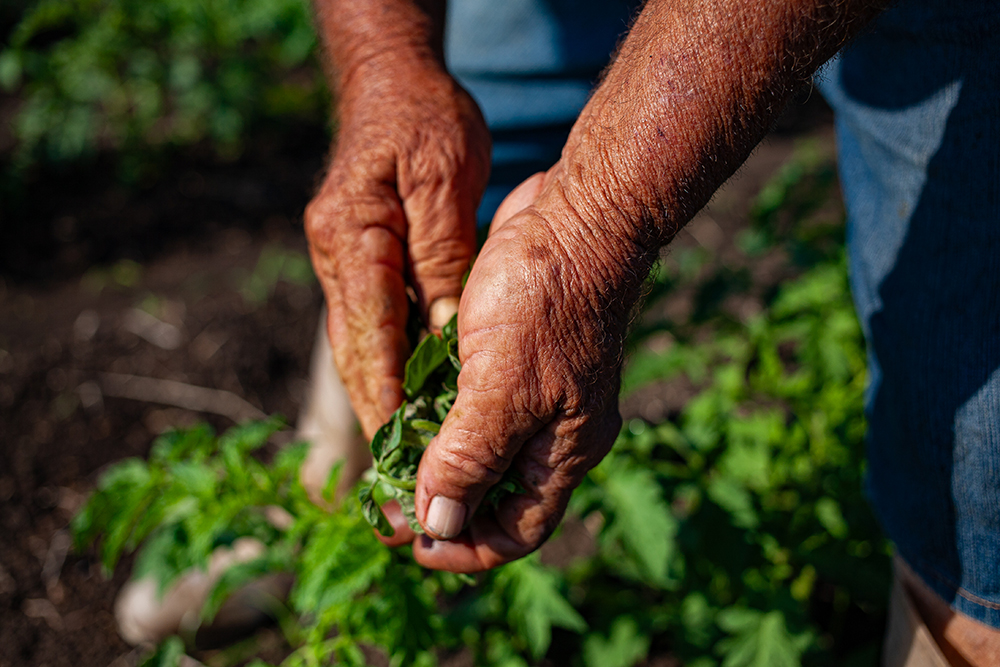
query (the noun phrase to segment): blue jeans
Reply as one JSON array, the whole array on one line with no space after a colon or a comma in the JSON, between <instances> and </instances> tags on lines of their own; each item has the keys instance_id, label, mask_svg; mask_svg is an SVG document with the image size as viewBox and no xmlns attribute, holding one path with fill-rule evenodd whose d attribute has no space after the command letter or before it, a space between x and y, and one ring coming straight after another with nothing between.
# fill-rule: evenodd
<instances>
[{"instance_id":1,"label":"blue jeans","mask_svg":"<svg viewBox=\"0 0 1000 667\"><path fill-rule=\"evenodd\" d=\"M570 128L589 97L593 85L638 8L641 0L465 0L449 3L445 39L448 68L479 104L493 135L493 167L490 182L478 212L478 224L488 225L495 209L510 190L532 174L549 168L558 160Z\"/></svg>"},{"instance_id":2,"label":"blue jeans","mask_svg":"<svg viewBox=\"0 0 1000 667\"><path fill-rule=\"evenodd\" d=\"M820 88L835 110L841 178L848 215L848 249L853 294L869 347L869 383L866 404L869 423L868 494L883 526L900 553L923 580L958 611L1000 629L1000 50L996 36L1000 27L1000 6L996 2L904 0L817 75Z\"/></svg>"},{"instance_id":3,"label":"blue jeans","mask_svg":"<svg viewBox=\"0 0 1000 667\"><path fill-rule=\"evenodd\" d=\"M853 292L869 346L869 495L885 529L904 558L927 583L960 612L1000 628L1000 96L1000 4L983 0L902 0L826 68L820 87L836 110L842 182L849 216L848 237ZM487 223L502 198L524 178L555 163L569 127L586 100L589 87L638 4L635 0L464 0L450 8L446 49L450 68L481 105L494 133L494 172L480 211L480 223Z\"/></svg>"}]
</instances>

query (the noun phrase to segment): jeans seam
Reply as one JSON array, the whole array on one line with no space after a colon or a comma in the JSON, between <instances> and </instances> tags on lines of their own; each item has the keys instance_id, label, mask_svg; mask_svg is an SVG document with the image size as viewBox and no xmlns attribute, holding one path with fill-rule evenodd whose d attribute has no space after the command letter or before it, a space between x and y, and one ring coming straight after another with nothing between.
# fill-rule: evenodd
<instances>
[{"instance_id":1,"label":"jeans seam","mask_svg":"<svg viewBox=\"0 0 1000 667\"><path fill-rule=\"evenodd\" d=\"M956 594L968 601L992 610L1000 610L1000 603L990 601L979 596L971 592L954 582L948 577L929 565L922 559L917 559L915 562L919 563L921 569L934 577L949 588Z\"/></svg>"}]
</instances>

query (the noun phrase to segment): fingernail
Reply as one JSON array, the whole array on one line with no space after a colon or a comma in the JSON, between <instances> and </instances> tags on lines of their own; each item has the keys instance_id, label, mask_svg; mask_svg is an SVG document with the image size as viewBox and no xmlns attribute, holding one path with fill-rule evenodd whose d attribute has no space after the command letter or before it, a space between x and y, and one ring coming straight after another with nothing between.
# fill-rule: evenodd
<instances>
[{"instance_id":1,"label":"fingernail","mask_svg":"<svg viewBox=\"0 0 1000 667\"><path fill-rule=\"evenodd\" d=\"M460 301L458 297L441 297L431 303L428 311L429 323L432 328L441 329L446 325L458 311Z\"/></svg>"},{"instance_id":2,"label":"fingernail","mask_svg":"<svg viewBox=\"0 0 1000 667\"><path fill-rule=\"evenodd\" d=\"M461 532L465 517L465 508L463 504L452 499L439 495L432 499L429 506L426 520L429 531L437 535L441 539L450 539L455 537Z\"/></svg>"}]
</instances>

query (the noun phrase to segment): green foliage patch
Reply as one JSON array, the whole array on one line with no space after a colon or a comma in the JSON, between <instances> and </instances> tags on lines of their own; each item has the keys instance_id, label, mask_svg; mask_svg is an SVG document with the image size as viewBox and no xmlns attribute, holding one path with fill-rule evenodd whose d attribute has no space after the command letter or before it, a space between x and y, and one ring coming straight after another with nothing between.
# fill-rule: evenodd
<instances>
[{"instance_id":1,"label":"green foliage patch","mask_svg":"<svg viewBox=\"0 0 1000 667\"><path fill-rule=\"evenodd\" d=\"M236 155L249 125L263 118L321 119L326 106L324 87L315 60L316 40L307 5L301 0L159 0L150 3L133 0L39 0L29 3L0 55L0 88L17 93L23 103L14 124L18 164L27 165L41 158L57 161L72 160L101 149L131 152L208 142L224 155Z\"/></svg>"},{"instance_id":2,"label":"green foliage patch","mask_svg":"<svg viewBox=\"0 0 1000 667\"><path fill-rule=\"evenodd\" d=\"M378 430L370 443L373 465L365 475L359 497L366 519L385 537L395 533L381 508L387 502L396 501L412 530L419 534L424 532L415 517L414 493L419 462L425 449L440 429L458 394L457 378L461 367L457 351L457 315L438 334L429 334L422 339L406 364L403 385L406 398L387 423ZM522 487L510 470L487 494L481 506L484 512L494 508L503 496L520 491Z\"/></svg>"},{"instance_id":3,"label":"green foliage patch","mask_svg":"<svg viewBox=\"0 0 1000 667\"><path fill-rule=\"evenodd\" d=\"M362 503L350 499L327 511L310 503L296 476L306 445L284 449L267 465L254 454L279 425L276 421L240 426L217 438L204 427L162 436L147 461L129 460L110 468L74 524L79 546L95 542L105 567L113 569L121 554L139 549L134 575L156 577L164 587L188 567L204 568L212 549L248 535L266 544L266 554L222 577L204 612L208 618L231 591L264 572L293 571L296 582L280 623L291 651L282 665L364 665L375 648L394 665L433 665L456 652L467 652L474 664L514 667L540 663L589 667L631 667L667 650L691 667L875 666L890 577L890 551L862 497L865 349L848 293L844 254L810 207L766 243L809 262L800 277L779 287L760 314L741 324L722 314L707 316L700 328L648 318L636 331L636 350L623 378L626 391L642 391L652 383L686 382L692 395L678 412L655 424L637 418L626 422L611 454L589 474L571 501L567 520L551 541L570 546L557 569L535 555L475 578L425 571L414 563L407 547L391 551L378 542L368 522L385 529L380 504L411 492L419 456L454 400L458 367L451 323L442 338L427 337L407 367L407 403L372 443L376 465L359 487ZM807 156L796 170L785 169L765 198L767 207L806 199L827 164ZM651 291L696 280L683 258L653 279ZM175 664L183 646L174 640L159 647L154 664ZM281 507L293 520L280 529L265 519L267 507ZM646 344L669 333L669 345Z\"/></svg>"}]
</instances>

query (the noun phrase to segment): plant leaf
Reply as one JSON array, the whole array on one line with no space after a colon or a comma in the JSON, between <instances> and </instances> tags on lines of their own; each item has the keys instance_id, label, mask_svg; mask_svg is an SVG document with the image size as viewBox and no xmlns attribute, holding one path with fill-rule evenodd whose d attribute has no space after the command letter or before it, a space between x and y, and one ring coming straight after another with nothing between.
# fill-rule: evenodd
<instances>
[{"instance_id":1,"label":"plant leaf","mask_svg":"<svg viewBox=\"0 0 1000 667\"><path fill-rule=\"evenodd\" d=\"M629 617L619 617L614 623L607 639L598 634L589 634L585 640L583 650L584 662L587 667L631 667L646 657L648 653L650 644L650 638L641 633L635 621Z\"/></svg>"},{"instance_id":2,"label":"plant leaf","mask_svg":"<svg viewBox=\"0 0 1000 667\"><path fill-rule=\"evenodd\" d=\"M448 358L448 343L438 335L429 334L419 343L406 364L403 384L403 388L408 398L413 398L419 393L428 377Z\"/></svg>"},{"instance_id":3,"label":"plant leaf","mask_svg":"<svg viewBox=\"0 0 1000 667\"><path fill-rule=\"evenodd\" d=\"M529 651L536 660L543 656L551 643L551 627L556 626L578 633L584 633L587 628L586 622L573 608L559 590L557 574L538 564L535 557L528 557L506 565L497 579L510 591L509 615L513 624L527 640Z\"/></svg>"},{"instance_id":4,"label":"plant leaf","mask_svg":"<svg viewBox=\"0 0 1000 667\"><path fill-rule=\"evenodd\" d=\"M634 466L616 466L604 482L605 500L613 516L605 531L606 536L620 540L628 553L636 559L643 573L659 586L665 586L670 583L669 572L670 559L676 548L675 541L678 524L664 498L659 484L651 471Z\"/></svg>"},{"instance_id":5,"label":"plant leaf","mask_svg":"<svg viewBox=\"0 0 1000 667\"><path fill-rule=\"evenodd\" d=\"M780 611L774 610L767 612L733 608L720 611L717 617L718 625L733 636L718 643L718 648L724 656L722 667L798 667L802 664L800 658L809 639L809 635L792 636L787 629L784 616Z\"/></svg>"}]
</instances>

